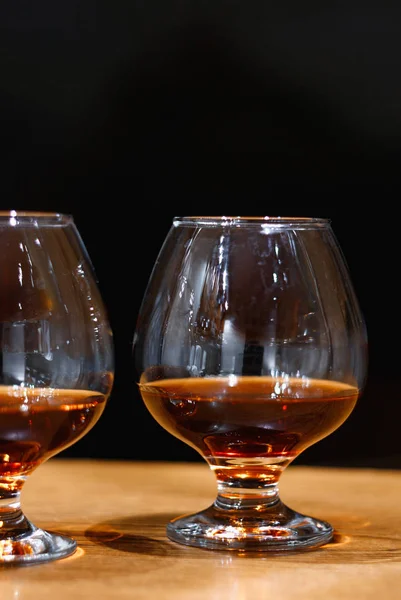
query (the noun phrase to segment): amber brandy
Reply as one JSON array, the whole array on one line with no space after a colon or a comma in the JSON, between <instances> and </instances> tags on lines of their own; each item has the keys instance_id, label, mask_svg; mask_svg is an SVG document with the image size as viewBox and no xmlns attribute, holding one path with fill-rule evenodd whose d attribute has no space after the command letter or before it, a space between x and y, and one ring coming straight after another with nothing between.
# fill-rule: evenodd
<instances>
[{"instance_id":1,"label":"amber brandy","mask_svg":"<svg viewBox=\"0 0 401 600\"><path fill-rule=\"evenodd\" d=\"M221 377L166 379L140 385L141 394L149 411L162 427L197 450L217 473L219 480L241 477L248 477L275 480L281 471L303 450L331 433L345 421L353 409L358 397L358 389L342 382L315 379L242 376Z\"/></svg>"},{"instance_id":2,"label":"amber brandy","mask_svg":"<svg viewBox=\"0 0 401 600\"><path fill-rule=\"evenodd\" d=\"M91 429L102 414L106 399L104 395L93 391L43 388L24 388L17 386L0 386L0 478L26 475L44 461L77 441Z\"/></svg>"}]
</instances>

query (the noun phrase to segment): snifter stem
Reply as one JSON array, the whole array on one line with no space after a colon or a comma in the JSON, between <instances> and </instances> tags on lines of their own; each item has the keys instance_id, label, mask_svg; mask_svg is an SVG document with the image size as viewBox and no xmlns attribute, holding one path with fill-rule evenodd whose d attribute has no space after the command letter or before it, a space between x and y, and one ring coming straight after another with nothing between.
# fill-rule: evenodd
<instances>
[{"instance_id":1,"label":"snifter stem","mask_svg":"<svg viewBox=\"0 0 401 600\"><path fill-rule=\"evenodd\" d=\"M280 502L278 484L262 484L257 480L246 480L245 485L243 480L232 480L223 482L218 480L217 483L218 494L214 503L215 507L222 510L231 510L250 511L254 510L259 511L273 507Z\"/></svg>"},{"instance_id":2,"label":"snifter stem","mask_svg":"<svg viewBox=\"0 0 401 600\"><path fill-rule=\"evenodd\" d=\"M31 523L22 512L20 501L21 488L24 482L20 477L14 481L12 477L5 480L0 480L0 563L31 563L44 562L68 556L76 550L77 545L75 541L67 537L41 530Z\"/></svg>"},{"instance_id":3,"label":"snifter stem","mask_svg":"<svg viewBox=\"0 0 401 600\"><path fill-rule=\"evenodd\" d=\"M27 520L21 509L20 502L20 491L12 491L4 489L3 484L0 484L0 545L3 543L8 541L10 537L25 535L30 535L35 531L35 527Z\"/></svg>"}]
</instances>

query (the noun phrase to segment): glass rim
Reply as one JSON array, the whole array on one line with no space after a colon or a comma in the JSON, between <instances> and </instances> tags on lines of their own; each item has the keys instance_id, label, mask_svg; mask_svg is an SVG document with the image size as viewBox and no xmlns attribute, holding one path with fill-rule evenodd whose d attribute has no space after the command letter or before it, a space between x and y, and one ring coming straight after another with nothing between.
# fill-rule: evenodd
<instances>
[{"instance_id":1,"label":"glass rim","mask_svg":"<svg viewBox=\"0 0 401 600\"><path fill-rule=\"evenodd\" d=\"M173 223L174 226L186 225L216 226L233 226L238 227L247 225L261 226L290 227L294 226L305 227L318 227L330 225L331 221L329 218L319 217L297 216L174 216Z\"/></svg>"},{"instance_id":2,"label":"glass rim","mask_svg":"<svg viewBox=\"0 0 401 600\"><path fill-rule=\"evenodd\" d=\"M72 215L65 213L49 211L43 211L10 210L6 211L0 211L0 226L5 224L15 226L20 224L23 225L34 224L40 222L50 226L53 225L61 226L70 224L74 222Z\"/></svg>"}]
</instances>

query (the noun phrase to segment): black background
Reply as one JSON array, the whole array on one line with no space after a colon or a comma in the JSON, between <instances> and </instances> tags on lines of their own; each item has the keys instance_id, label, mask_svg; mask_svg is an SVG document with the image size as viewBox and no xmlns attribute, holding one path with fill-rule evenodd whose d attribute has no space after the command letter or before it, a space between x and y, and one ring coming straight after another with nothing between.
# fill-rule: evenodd
<instances>
[{"instance_id":1,"label":"black background","mask_svg":"<svg viewBox=\"0 0 401 600\"><path fill-rule=\"evenodd\" d=\"M201 460L197 453L162 430L146 411L136 389L131 347L139 305L157 253L175 215L208 214L328 216L345 254L368 328L370 361L366 389L354 412L340 429L300 456L297 463L401 467L400 437L401 409L399 386L400 280L399 222L401 135L401 9L399 3L350 1L308 2L165 0L128 1L43 0L3 3L0 8L0 184L2 209L60 211L73 215L94 264L115 337L116 377L108 407L93 431L62 455L105 458Z\"/></svg>"}]
</instances>

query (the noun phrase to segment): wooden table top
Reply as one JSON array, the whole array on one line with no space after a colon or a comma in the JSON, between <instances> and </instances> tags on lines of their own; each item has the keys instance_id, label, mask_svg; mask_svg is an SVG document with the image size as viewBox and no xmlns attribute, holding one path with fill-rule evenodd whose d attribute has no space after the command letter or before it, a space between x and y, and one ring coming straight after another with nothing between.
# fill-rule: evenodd
<instances>
[{"instance_id":1,"label":"wooden table top","mask_svg":"<svg viewBox=\"0 0 401 600\"><path fill-rule=\"evenodd\" d=\"M401 599L401 471L316 468L291 465L283 475L280 487L282 500L294 509L331 522L337 532L334 541L314 551L276 555L243 556L231 551L217 551L182 546L168 540L165 534L165 525L172 517L206 508L214 500L216 489L214 476L205 463L150 463L62 459L55 457L32 474L23 491L22 504L26 514L36 525L75 537L79 548L73 556L44 564L0 568L0 600L103 600L107 599L164 600L338 600Z\"/></svg>"}]
</instances>

